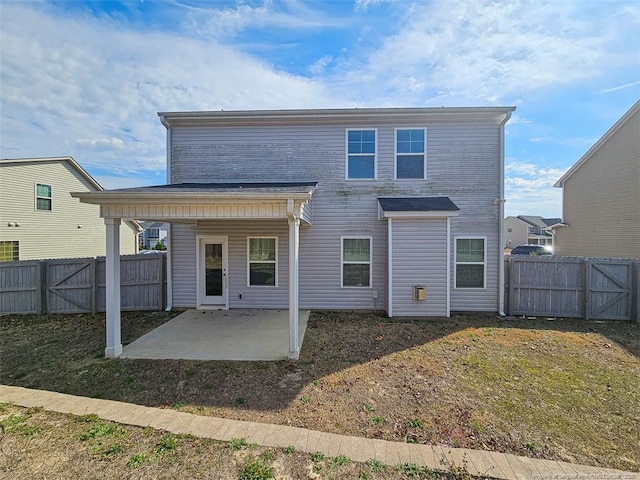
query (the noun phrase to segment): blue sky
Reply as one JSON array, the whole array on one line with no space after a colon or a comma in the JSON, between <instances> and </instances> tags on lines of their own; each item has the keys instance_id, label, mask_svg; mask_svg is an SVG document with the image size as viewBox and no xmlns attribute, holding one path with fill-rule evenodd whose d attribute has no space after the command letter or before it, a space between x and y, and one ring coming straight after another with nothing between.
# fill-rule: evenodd
<instances>
[{"instance_id":1,"label":"blue sky","mask_svg":"<svg viewBox=\"0 0 640 480\"><path fill-rule=\"evenodd\" d=\"M106 188L165 183L165 131L155 113L161 111L302 108L464 106L514 105L518 108L507 127L506 174L506 215L561 216L561 192L551 185L640 98L640 4L636 1L590 0L429 0L257 0L235 1L174 0L111 2L87 1L0 1L0 158L71 155Z\"/></svg>"}]
</instances>

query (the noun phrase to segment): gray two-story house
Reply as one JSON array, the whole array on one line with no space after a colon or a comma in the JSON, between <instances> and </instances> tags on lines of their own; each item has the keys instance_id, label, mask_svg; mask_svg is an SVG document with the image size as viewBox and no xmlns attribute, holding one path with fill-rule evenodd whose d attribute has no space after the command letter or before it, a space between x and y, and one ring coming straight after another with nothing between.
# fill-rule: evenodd
<instances>
[{"instance_id":1,"label":"gray two-story house","mask_svg":"<svg viewBox=\"0 0 640 480\"><path fill-rule=\"evenodd\" d=\"M168 185L76 195L84 202L99 203L108 228L107 239L114 238L121 218L133 218L169 222L168 293L172 308L289 308L291 356L296 357L298 309L340 309L385 310L389 316L449 316L452 311L502 311L504 127L514 107L481 108L409 108L159 113L167 132ZM107 354L119 354L114 344ZM114 249L113 268L117 268Z\"/></svg>"}]
</instances>

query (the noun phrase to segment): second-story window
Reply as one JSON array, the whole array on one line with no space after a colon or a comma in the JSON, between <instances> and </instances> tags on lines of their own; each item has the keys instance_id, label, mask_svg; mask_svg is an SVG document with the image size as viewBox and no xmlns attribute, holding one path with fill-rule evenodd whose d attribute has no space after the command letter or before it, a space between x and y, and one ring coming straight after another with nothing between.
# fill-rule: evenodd
<instances>
[{"instance_id":1,"label":"second-story window","mask_svg":"<svg viewBox=\"0 0 640 480\"><path fill-rule=\"evenodd\" d=\"M36 184L36 209L39 210L52 211L52 188L50 185L40 184Z\"/></svg>"},{"instance_id":2,"label":"second-story window","mask_svg":"<svg viewBox=\"0 0 640 480\"><path fill-rule=\"evenodd\" d=\"M376 157L376 131L372 129L370 130L347 130L347 179L375 179Z\"/></svg>"},{"instance_id":3,"label":"second-story window","mask_svg":"<svg viewBox=\"0 0 640 480\"><path fill-rule=\"evenodd\" d=\"M396 179L425 179L425 129L396 129Z\"/></svg>"}]
</instances>

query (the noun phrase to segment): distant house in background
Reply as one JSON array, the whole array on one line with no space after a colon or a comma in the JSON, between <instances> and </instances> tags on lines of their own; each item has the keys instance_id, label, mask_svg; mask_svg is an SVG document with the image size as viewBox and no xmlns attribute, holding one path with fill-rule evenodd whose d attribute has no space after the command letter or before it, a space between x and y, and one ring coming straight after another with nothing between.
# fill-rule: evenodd
<instances>
[{"instance_id":1,"label":"distant house in background","mask_svg":"<svg viewBox=\"0 0 640 480\"><path fill-rule=\"evenodd\" d=\"M140 236L140 248L145 249L153 249L159 241L166 249L167 243L167 224L163 222L142 221L140 224L143 230Z\"/></svg>"},{"instance_id":2,"label":"distant house in background","mask_svg":"<svg viewBox=\"0 0 640 480\"><path fill-rule=\"evenodd\" d=\"M629 258L640 258L640 100L580 158L553 186L563 188L563 215L565 226L556 229L556 253L563 255Z\"/></svg>"},{"instance_id":3,"label":"distant house in background","mask_svg":"<svg viewBox=\"0 0 640 480\"><path fill-rule=\"evenodd\" d=\"M44 158L0 159L0 261L97 256L105 255L105 224L99 206L81 203L70 195L71 190L91 192L104 190L72 157L49 157ZM137 253L139 225L135 222L127 221L120 233L121 254Z\"/></svg>"},{"instance_id":4,"label":"distant house in background","mask_svg":"<svg viewBox=\"0 0 640 480\"><path fill-rule=\"evenodd\" d=\"M505 247L510 249L520 245L542 245L553 250L553 227L561 223L563 219L557 218L543 218L539 216L532 216L520 215L505 218Z\"/></svg>"}]
</instances>

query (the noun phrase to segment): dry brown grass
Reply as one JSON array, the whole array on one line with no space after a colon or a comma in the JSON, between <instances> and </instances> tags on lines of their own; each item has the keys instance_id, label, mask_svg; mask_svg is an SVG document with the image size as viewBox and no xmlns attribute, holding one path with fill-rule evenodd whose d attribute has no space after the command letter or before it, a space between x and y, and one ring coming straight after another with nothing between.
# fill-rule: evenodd
<instances>
[{"instance_id":1,"label":"dry brown grass","mask_svg":"<svg viewBox=\"0 0 640 480\"><path fill-rule=\"evenodd\" d=\"M640 471L640 327L631 323L533 319L501 319L480 315L458 316L450 319L392 320L373 314L325 312L311 315L299 362L229 362L113 360L103 358L105 318L98 316L1 317L0 323L2 383L177 409L200 414L305 427L330 432L393 440L482 449ZM123 319L123 338L128 342L169 318L163 313L126 314Z\"/></svg>"}]
</instances>

